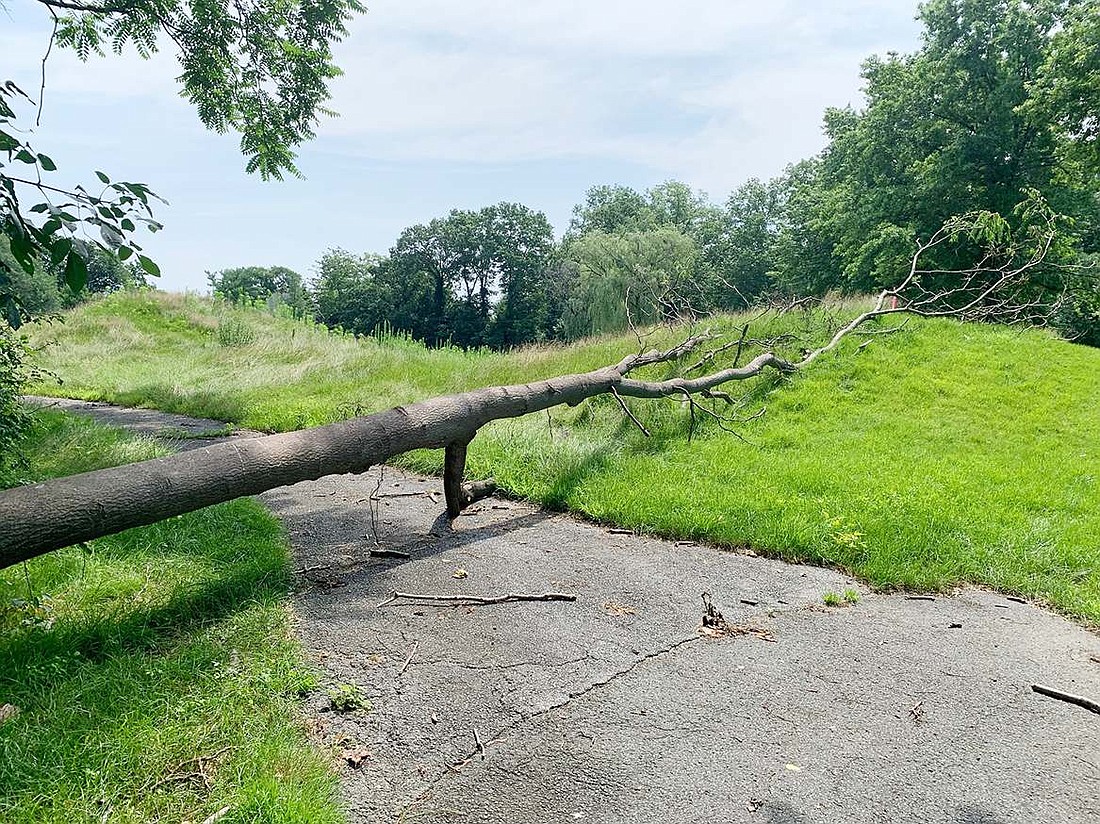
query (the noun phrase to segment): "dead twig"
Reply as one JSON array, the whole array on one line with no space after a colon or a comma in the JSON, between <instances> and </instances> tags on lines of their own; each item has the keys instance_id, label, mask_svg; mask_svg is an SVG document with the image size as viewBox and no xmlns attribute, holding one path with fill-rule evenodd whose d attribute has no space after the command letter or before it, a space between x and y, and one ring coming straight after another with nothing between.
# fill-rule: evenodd
<instances>
[{"instance_id":1,"label":"dead twig","mask_svg":"<svg viewBox=\"0 0 1100 824\"><path fill-rule=\"evenodd\" d=\"M227 805L222 808L205 819L201 824L215 824L226 816L231 809L231 805Z\"/></svg>"},{"instance_id":2,"label":"dead twig","mask_svg":"<svg viewBox=\"0 0 1100 824\"><path fill-rule=\"evenodd\" d=\"M652 436L650 432L633 413L626 404L626 403L613 386L611 392L617 401L624 414L630 419L647 438Z\"/></svg>"},{"instance_id":3,"label":"dead twig","mask_svg":"<svg viewBox=\"0 0 1100 824\"><path fill-rule=\"evenodd\" d=\"M378 526L378 521L380 518L380 513L376 512L376 503L379 499L379 493L384 481L385 465L378 465L379 473L376 485L368 497L368 507L370 518L372 536L376 546L381 544Z\"/></svg>"},{"instance_id":4,"label":"dead twig","mask_svg":"<svg viewBox=\"0 0 1100 824\"><path fill-rule=\"evenodd\" d=\"M420 642L418 639L414 644L404 662L398 672L398 676L402 675L407 669L420 646Z\"/></svg>"},{"instance_id":5,"label":"dead twig","mask_svg":"<svg viewBox=\"0 0 1100 824\"><path fill-rule=\"evenodd\" d=\"M1100 715L1100 702L1095 701L1086 697L1065 692L1036 683L1031 686L1033 691L1039 694L1079 706L1093 713Z\"/></svg>"},{"instance_id":6,"label":"dead twig","mask_svg":"<svg viewBox=\"0 0 1100 824\"><path fill-rule=\"evenodd\" d=\"M539 602L562 601L572 602L577 600L577 596L569 593L549 592L541 594L521 594L513 593L497 596L443 595L408 593L394 591L391 596L378 604L376 608L381 608L400 600L461 604L489 605L510 602Z\"/></svg>"},{"instance_id":7,"label":"dead twig","mask_svg":"<svg viewBox=\"0 0 1100 824\"><path fill-rule=\"evenodd\" d=\"M371 557L384 558L389 558L408 559L412 557L409 553L397 550L378 548L372 548L368 551Z\"/></svg>"},{"instance_id":8,"label":"dead twig","mask_svg":"<svg viewBox=\"0 0 1100 824\"><path fill-rule=\"evenodd\" d=\"M186 760L176 765L170 774L156 781L142 792L152 792L164 785L170 783L200 779L208 790L211 785L211 779L207 772L207 764L216 760L234 747L227 746L209 755L200 755ZM184 768L193 764L198 768L184 772Z\"/></svg>"}]
</instances>

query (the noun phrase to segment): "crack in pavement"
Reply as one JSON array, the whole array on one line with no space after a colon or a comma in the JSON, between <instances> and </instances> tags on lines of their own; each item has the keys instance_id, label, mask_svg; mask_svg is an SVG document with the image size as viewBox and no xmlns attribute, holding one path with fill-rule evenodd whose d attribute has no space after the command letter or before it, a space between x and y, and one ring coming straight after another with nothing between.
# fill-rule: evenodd
<instances>
[{"instance_id":1,"label":"crack in pavement","mask_svg":"<svg viewBox=\"0 0 1100 824\"><path fill-rule=\"evenodd\" d=\"M523 667L538 667L553 668L573 665L587 661L606 661L589 655L585 655L580 657L558 662L520 661L508 663L499 663L478 665L450 659L429 659L410 661L407 668L427 666L450 666L456 668L476 671L513 669Z\"/></svg>"},{"instance_id":2,"label":"crack in pavement","mask_svg":"<svg viewBox=\"0 0 1100 824\"><path fill-rule=\"evenodd\" d=\"M452 773L456 773L471 762L480 754L483 758L490 745L497 743L520 726L567 706L584 697L631 673L645 662L668 655L684 645L705 639L704 635L693 635L679 640L665 647L637 657L628 665L613 672L605 678L592 682L581 689L567 694L566 698L534 712L519 715L518 719L504 726L488 739L482 740L474 727L475 746L462 758L450 764L437 776L428 785L421 793L403 807L395 817L396 821L403 821L411 808L428 799L439 784ZM586 659L582 658L570 663L575 663ZM475 667L480 670L492 667Z\"/></svg>"}]
</instances>

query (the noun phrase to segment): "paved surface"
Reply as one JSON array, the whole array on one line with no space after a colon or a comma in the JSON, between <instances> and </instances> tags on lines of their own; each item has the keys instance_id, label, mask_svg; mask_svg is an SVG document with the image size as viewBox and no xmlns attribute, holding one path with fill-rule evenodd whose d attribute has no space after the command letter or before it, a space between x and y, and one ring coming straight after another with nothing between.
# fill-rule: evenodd
<instances>
[{"instance_id":1,"label":"paved surface","mask_svg":"<svg viewBox=\"0 0 1100 824\"><path fill-rule=\"evenodd\" d=\"M300 566L294 604L300 638L323 671L327 689L353 698L360 708L338 711L324 690L307 705L316 737L340 757L345 801L351 822L916 822L1100 822L1100 715L1031 692L1033 681L1100 699L1100 637L1044 610L980 590L925 601L865 592L853 607L825 608L821 595L855 586L841 574L706 548L622 535L520 503L486 500L448 525L437 481L388 470L289 486L261 496L285 523ZM442 595L569 592L576 602L527 602L490 605L383 602L395 591ZM726 632L701 633L704 591L726 618ZM409 557L370 558L372 546L403 552ZM108 419L123 423L128 413L115 410Z\"/></svg>"}]
</instances>

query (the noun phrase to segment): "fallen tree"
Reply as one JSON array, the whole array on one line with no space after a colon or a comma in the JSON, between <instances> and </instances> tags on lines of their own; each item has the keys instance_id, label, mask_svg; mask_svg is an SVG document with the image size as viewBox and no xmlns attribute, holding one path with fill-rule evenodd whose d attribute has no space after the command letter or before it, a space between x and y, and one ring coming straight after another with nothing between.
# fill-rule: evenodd
<instances>
[{"instance_id":1,"label":"fallen tree","mask_svg":"<svg viewBox=\"0 0 1100 824\"><path fill-rule=\"evenodd\" d=\"M759 376L768 370L790 374L806 368L869 322L895 313L968 319L1031 320L1051 303L1032 289L1031 275L1044 259L1054 237L1052 217L1046 231L1022 256L1019 248L984 255L975 267L950 273L917 268L923 255L932 248L986 228L987 214L952 219L914 254L907 277L898 285L880 292L871 307L834 330L825 342L796 359L785 359L769 348L738 366L750 327L742 326L740 337L718 344L710 334L694 334L671 348L635 353L601 369L518 385L495 386L430 400L316 428L218 444L161 458L0 491L0 568L61 548L237 498L328 475L362 472L408 451L424 448L445 448L444 488L448 515L455 518L467 504L494 491L493 483L463 484L467 447L480 428L495 420L517 417L564 404L573 406L598 395L613 394L638 426L623 399L677 398L717 418L712 408L699 405L697 397L733 401L720 387ZM700 357L676 377L649 381L635 376L643 367L676 363L693 354ZM732 365L695 377L685 377L722 359L729 358Z\"/></svg>"}]
</instances>

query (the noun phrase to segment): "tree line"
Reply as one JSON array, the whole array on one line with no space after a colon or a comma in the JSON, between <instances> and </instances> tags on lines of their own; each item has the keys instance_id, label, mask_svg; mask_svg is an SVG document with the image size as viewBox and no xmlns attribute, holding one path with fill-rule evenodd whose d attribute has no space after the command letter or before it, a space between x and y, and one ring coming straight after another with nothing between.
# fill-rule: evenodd
<instances>
[{"instance_id":1,"label":"tree line","mask_svg":"<svg viewBox=\"0 0 1100 824\"><path fill-rule=\"evenodd\" d=\"M1100 290L1096 276L1100 241L1100 3L999 0L931 0L920 7L923 35L917 52L869 57L862 66L866 104L824 112L827 148L768 181L750 180L717 204L681 182L669 181L642 192L618 184L589 189L560 240L543 213L520 204L502 203L477 210L459 210L403 231L387 254L358 254L336 249L323 255L309 284L287 270L230 269L210 276L215 293L232 300L280 300L330 326L365 335L387 327L428 343L501 349L544 340L565 340L673 318L744 308L773 295L793 297L872 291L899 279L918 239L930 237L950 216L984 209L1004 216L1015 231L1026 235L1037 196L1059 214L1059 243L1033 277L1036 300L1060 306L1055 323L1077 340L1100 346ZM967 250L954 247L938 263L946 270L968 266Z\"/></svg>"}]
</instances>

